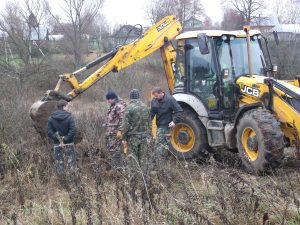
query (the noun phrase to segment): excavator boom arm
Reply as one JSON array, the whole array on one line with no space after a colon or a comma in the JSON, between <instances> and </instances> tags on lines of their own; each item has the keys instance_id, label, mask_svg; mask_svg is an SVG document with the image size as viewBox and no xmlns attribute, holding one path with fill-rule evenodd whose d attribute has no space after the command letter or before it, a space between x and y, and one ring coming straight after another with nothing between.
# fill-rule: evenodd
<instances>
[{"instance_id":1,"label":"excavator boom arm","mask_svg":"<svg viewBox=\"0 0 300 225\"><path fill-rule=\"evenodd\" d=\"M112 56L107 62L83 81L84 82L79 83L74 74L64 74L61 79L68 82L73 89L68 94L72 99L86 90L110 72L117 72L142 59L159 49L161 50L165 70L170 90L174 89L173 88L174 74L172 65L175 61L175 51L170 41L179 34L182 28L180 22L173 16L167 16L149 29L138 39L129 44L119 47L116 52L110 53ZM90 63L85 67L90 68ZM96 61L93 66L97 64Z\"/></svg>"},{"instance_id":2,"label":"excavator boom arm","mask_svg":"<svg viewBox=\"0 0 300 225\"><path fill-rule=\"evenodd\" d=\"M31 107L30 112L30 117L32 118L34 126L41 136L46 136L46 128L49 115L56 109L58 99L64 99L68 101L72 101L77 96L85 91L110 72L117 72L142 59L159 49L160 49L170 91L173 91L174 73L175 51L170 41L177 36L181 32L182 28L180 22L173 16L167 16L161 20L145 32L141 37L129 44L120 47L99 58L96 59L85 66L70 74L64 74L59 76L59 80L54 90L47 91L46 96L40 101L35 102ZM76 77L76 74L95 66L104 61L106 62L93 73L86 78L83 82L79 82ZM72 90L66 94L59 91L62 81L66 81L71 86Z\"/></svg>"}]
</instances>

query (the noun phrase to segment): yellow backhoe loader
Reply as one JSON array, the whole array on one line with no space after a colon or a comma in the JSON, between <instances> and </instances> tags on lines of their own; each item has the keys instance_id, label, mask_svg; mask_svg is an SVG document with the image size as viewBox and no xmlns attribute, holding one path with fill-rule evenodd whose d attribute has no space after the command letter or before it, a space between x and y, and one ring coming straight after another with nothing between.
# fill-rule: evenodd
<instances>
[{"instance_id":1,"label":"yellow backhoe loader","mask_svg":"<svg viewBox=\"0 0 300 225\"><path fill-rule=\"evenodd\" d=\"M247 27L240 31L203 30L181 33L182 28L175 16L167 16L145 32L140 38L129 44L120 47L104 56L99 58L73 73L60 75L58 83L55 89L47 92L46 96L40 101L33 104L30 114L37 129L44 133L47 119L49 115L55 108L56 101L62 98L71 101L77 96L81 94L103 77L111 72L117 72L160 49L170 91L184 109L184 119L172 129L172 139L170 149L178 158L193 158L208 150L224 148L238 152L245 166L254 173L262 173L278 167L282 161L284 147L292 146L299 150L300 126L300 77L289 81L277 80L273 76L277 69L276 65L272 65L268 52L263 51L263 37L259 31L251 30ZM81 83L75 78L77 74L102 62L105 62L99 69ZM67 94L60 93L59 88L62 81L68 82L72 90ZM177 41L176 50L171 42L175 37Z\"/></svg>"}]
</instances>

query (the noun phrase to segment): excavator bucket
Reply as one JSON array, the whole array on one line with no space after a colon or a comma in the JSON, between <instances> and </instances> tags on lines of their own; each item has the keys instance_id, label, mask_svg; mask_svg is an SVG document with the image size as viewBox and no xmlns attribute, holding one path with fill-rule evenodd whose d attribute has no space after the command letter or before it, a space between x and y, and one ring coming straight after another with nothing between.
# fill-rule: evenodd
<instances>
[{"instance_id":1,"label":"excavator bucket","mask_svg":"<svg viewBox=\"0 0 300 225\"><path fill-rule=\"evenodd\" d=\"M57 109L57 101L53 100L49 100L51 101L38 101L33 104L30 109L30 116L33 121L33 124L35 128L42 137L47 137L47 124L49 116Z\"/></svg>"},{"instance_id":2,"label":"excavator bucket","mask_svg":"<svg viewBox=\"0 0 300 225\"><path fill-rule=\"evenodd\" d=\"M49 116L56 110L57 110L57 100L41 100L36 102L31 106L30 111L30 116L33 122L33 124L35 128L41 136L43 138L47 138L47 124ZM83 137L82 134L80 130L77 130L74 140L75 145L81 141Z\"/></svg>"},{"instance_id":3,"label":"excavator bucket","mask_svg":"<svg viewBox=\"0 0 300 225\"><path fill-rule=\"evenodd\" d=\"M60 99L65 99L63 100L69 101L73 98L65 94L58 91L57 91L59 88L62 82L62 78L60 78L55 88L55 90L51 90L47 91L45 96L40 100L36 102L31 106L30 111L30 116L33 122L33 124L35 128L41 136L42 138L47 137L47 124L49 116L56 110L57 110L57 104Z\"/></svg>"}]
</instances>

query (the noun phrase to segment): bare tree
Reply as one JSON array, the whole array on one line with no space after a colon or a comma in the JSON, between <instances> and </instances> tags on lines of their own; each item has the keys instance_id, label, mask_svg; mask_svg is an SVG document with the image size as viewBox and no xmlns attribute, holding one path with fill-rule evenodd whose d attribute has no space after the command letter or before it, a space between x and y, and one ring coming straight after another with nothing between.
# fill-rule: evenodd
<instances>
[{"instance_id":1,"label":"bare tree","mask_svg":"<svg viewBox=\"0 0 300 225\"><path fill-rule=\"evenodd\" d=\"M278 18L280 22L282 22L282 18L284 13L285 2L281 0L275 0L275 2L273 4L272 9L274 13Z\"/></svg>"},{"instance_id":2,"label":"bare tree","mask_svg":"<svg viewBox=\"0 0 300 225\"><path fill-rule=\"evenodd\" d=\"M281 23L285 23L294 24L300 22L300 1L298 0L288 0L284 1L280 0L276 0L276 2L274 5L273 10L278 17Z\"/></svg>"},{"instance_id":3,"label":"bare tree","mask_svg":"<svg viewBox=\"0 0 300 225\"><path fill-rule=\"evenodd\" d=\"M40 25L44 19L46 14L45 13L44 6L37 0L26 0L20 3L8 2L5 8L0 15L0 31L3 33L4 51L5 58L0 60L0 66L6 74L18 74L19 79L22 81L25 73L29 74L30 72L27 70L38 69L41 63L40 60L33 61L31 58L32 54L31 52L32 38L33 31L37 31L37 37L36 41L39 49L39 39L40 41L39 33L39 29ZM19 72L21 68L23 72Z\"/></svg>"},{"instance_id":4,"label":"bare tree","mask_svg":"<svg viewBox=\"0 0 300 225\"><path fill-rule=\"evenodd\" d=\"M14 47L15 50L19 49L17 53L19 57L25 64L29 64L29 37L28 33L24 32L28 29L26 29L26 25L23 20L22 22L21 10L18 6L12 3L8 3L6 6L5 10L1 13L0 25L0 29L3 33L5 38L7 38L3 41L7 42L9 39L9 44L10 44L9 48Z\"/></svg>"},{"instance_id":5,"label":"bare tree","mask_svg":"<svg viewBox=\"0 0 300 225\"><path fill-rule=\"evenodd\" d=\"M242 15L237 12L237 11L230 8L226 8L224 13L223 15L223 19L221 23L221 28L225 30L234 30L241 29L243 25L244 21L244 19Z\"/></svg>"},{"instance_id":6,"label":"bare tree","mask_svg":"<svg viewBox=\"0 0 300 225\"><path fill-rule=\"evenodd\" d=\"M155 1L151 1L146 10L148 16L151 22L152 23L154 24L164 17L168 15L170 15L174 14L174 8L172 7L171 6L174 1L175 0L153 0Z\"/></svg>"},{"instance_id":7,"label":"bare tree","mask_svg":"<svg viewBox=\"0 0 300 225\"><path fill-rule=\"evenodd\" d=\"M199 0L178 0L175 8L176 10L175 14L178 16L180 22L184 25L185 21L190 18L193 17L199 17L203 15L204 9L202 5Z\"/></svg>"},{"instance_id":8,"label":"bare tree","mask_svg":"<svg viewBox=\"0 0 300 225\"><path fill-rule=\"evenodd\" d=\"M105 0L61 0L61 7L63 14L60 18L59 16L55 15L48 3L48 10L52 16L56 21L58 26L62 29L66 39L70 44L69 49L73 54L75 67L79 66L82 62L82 45L84 36L91 25L94 21L104 1ZM64 20L60 19L63 18Z\"/></svg>"},{"instance_id":9,"label":"bare tree","mask_svg":"<svg viewBox=\"0 0 300 225\"><path fill-rule=\"evenodd\" d=\"M264 0L224 0L224 4L229 6L235 10L241 15L242 15L246 24L250 24L250 22L259 17L260 17L262 11L263 11L265 4Z\"/></svg>"},{"instance_id":10,"label":"bare tree","mask_svg":"<svg viewBox=\"0 0 300 225\"><path fill-rule=\"evenodd\" d=\"M204 15L204 10L203 6L200 1L201 0L154 0L148 5L146 11L151 22L154 23L158 22L159 20L168 15L176 15L180 22L184 25L184 22L188 19L192 17L199 17Z\"/></svg>"},{"instance_id":11,"label":"bare tree","mask_svg":"<svg viewBox=\"0 0 300 225\"><path fill-rule=\"evenodd\" d=\"M212 29L213 28L213 24L211 18L210 17L206 15L204 19L203 25L203 29Z\"/></svg>"},{"instance_id":12,"label":"bare tree","mask_svg":"<svg viewBox=\"0 0 300 225\"><path fill-rule=\"evenodd\" d=\"M298 37L297 38L297 34L290 33L288 34L279 34L280 36L280 44L278 47L272 39L270 39L269 46L270 49L272 49L271 54L272 59L274 63L278 65L279 71L277 77L280 79L294 79L295 75L299 74L300 68L299 59L300 41Z\"/></svg>"},{"instance_id":13,"label":"bare tree","mask_svg":"<svg viewBox=\"0 0 300 225\"><path fill-rule=\"evenodd\" d=\"M45 38L45 37L41 37L41 25L45 25L45 23L48 19L49 15L46 10L46 6L43 1L35 0L24 0L24 6L22 6L23 10L21 12L23 16L24 21L25 21L28 27L29 32L34 42L37 46L40 50L41 38ZM45 36L45 32L46 26L43 26L43 35Z\"/></svg>"},{"instance_id":14,"label":"bare tree","mask_svg":"<svg viewBox=\"0 0 300 225\"><path fill-rule=\"evenodd\" d=\"M111 28L104 15L100 14L96 16L94 21L91 25L89 30L88 33L89 34L93 36L97 42L98 48L101 51L107 51L108 49L108 40L111 33Z\"/></svg>"}]
</instances>

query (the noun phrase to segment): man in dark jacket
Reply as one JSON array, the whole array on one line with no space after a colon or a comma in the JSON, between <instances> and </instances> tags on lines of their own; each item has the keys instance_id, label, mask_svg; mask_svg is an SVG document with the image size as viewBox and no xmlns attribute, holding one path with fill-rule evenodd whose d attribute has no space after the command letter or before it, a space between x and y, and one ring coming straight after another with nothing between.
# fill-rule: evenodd
<instances>
[{"instance_id":1,"label":"man in dark jacket","mask_svg":"<svg viewBox=\"0 0 300 225\"><path fill-rule=\"evenodd\" d=\"M76 163L76 157L74 145L74 139L76 131L75 122L73 117L70 113L66 111L68 102L64 100L60 100L57 106L58 110L51 115L48 120L48 136L53 140L54 144L54 154L56 169L59 175L63 174L65 165L64 164L63 153L67 158L67 167L70 172L74 172L77 168Z\"/></svg>"},{"instance_id":2,"label":"man in dark jacket","mask_svg":"<svg viewBox=\"0 0 300 225\"><path fill-rule=\"evenodd\" d=\"M171 136L171 128L173 127L182 120L182 116L183 110L173 97L163 92L163 90L159 87L155 87L152 91L154 98L151 103L151 119L153 120L154 116L156 116L156 121L157 129L155 145L154 156L154 160L156 164L161 164L166 154L169 149L169 145Z\"/></svg>"}]
</instances>

